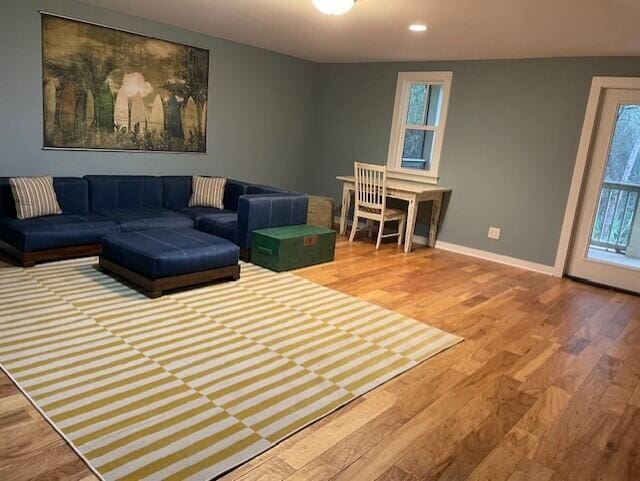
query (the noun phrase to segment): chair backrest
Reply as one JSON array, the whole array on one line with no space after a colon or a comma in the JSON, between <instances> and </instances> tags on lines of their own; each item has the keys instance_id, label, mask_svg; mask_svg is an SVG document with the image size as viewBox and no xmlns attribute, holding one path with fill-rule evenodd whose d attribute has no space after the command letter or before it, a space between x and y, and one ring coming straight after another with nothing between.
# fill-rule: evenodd
<instances>
[{"instance_id":1,"label":"chair backrest","mask_svg":"<svg viewBox=\"0 0 640 481\"><path fill-rule=\"evenodd\" d=\"M383 211L386 204L386 166L354 162L355 180L355 198L357 207L363 207Z\"/></svg>"}]
</instances>

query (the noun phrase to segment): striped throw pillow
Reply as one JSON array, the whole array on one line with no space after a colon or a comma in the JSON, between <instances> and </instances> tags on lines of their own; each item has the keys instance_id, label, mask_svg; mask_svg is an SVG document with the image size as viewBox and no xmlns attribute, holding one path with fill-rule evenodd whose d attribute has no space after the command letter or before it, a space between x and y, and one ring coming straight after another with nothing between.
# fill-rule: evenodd
<instances>
[{"instance_id":1,"label":"striped throw pillow","mask_svg":"<svg viewBox=\"0 0 640 481\"><path fill-rule=\"evenodd\" d=\"M192 194L189 203L189 207L211 207L220 209L224 209L223 201L226 182L226 178L214 177L193 176L192 183Z\"/></svg>"},{"instance_id":2,"label":"striped throw pillow","mask_svg":"<svg viewBox=\"0 0 640 481\"><path fill-rule=\"evenodd\" d=\"M58 202L56 194L54 189L52 176L38 176L34 177L16 177L8 179L10 184L15 203L17 218L21 220L48 215L62 214L62 210Z\"/></svg>"}]
</instances>

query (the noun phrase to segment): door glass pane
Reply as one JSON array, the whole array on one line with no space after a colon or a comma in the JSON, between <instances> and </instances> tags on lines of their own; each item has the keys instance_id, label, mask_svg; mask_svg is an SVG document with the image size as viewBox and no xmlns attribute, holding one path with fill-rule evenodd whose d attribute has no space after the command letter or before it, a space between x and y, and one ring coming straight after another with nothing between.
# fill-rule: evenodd
<instances>
[{"instance_id":1,"label":"door glass pane","mask_svg":"<svg viewBox=\"0 0 640 481\"><path fill-rule=\"evenodd\" d=\"M424 170L429 170L431 167L431 158L434 136L434 131L426 130L406 129L403 147L402 161L401 166L404 168L408 168Z\"/></svg>"},{"instance_id":2,"label":"door glass pane","mask_svg":"<svg viewBox=\"0 0 640 481\"><path fill-rule=\"evenodd\" d=\"M640 104L625 104L618 107L613 137L611 143L603 182L601 187L593 224L588 255L589 259L602 261L640 269L640 217L637 213L640 199Z\"/></svg>"}]
</instances>

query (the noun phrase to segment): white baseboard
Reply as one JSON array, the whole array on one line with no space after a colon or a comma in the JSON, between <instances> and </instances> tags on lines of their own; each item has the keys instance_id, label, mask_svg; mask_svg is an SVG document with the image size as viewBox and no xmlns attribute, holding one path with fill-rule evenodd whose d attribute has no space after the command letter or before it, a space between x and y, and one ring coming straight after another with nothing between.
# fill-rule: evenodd
<instances>
[{"instance_id":1,"label":"white baseboard","mask_svg":"<svg viewBox=\"0 0 640 481\"><path fill-rule=\"evenodd\" d=\"M435 247L444 250L465 255L510 266L527 270L534 272L552 276L554 275L554 267L517 258L503 255L455 244L437 240ZM424 246L427 245L427 237L414 234L413 243ZM340 219L337 215L334 220L339 225ZM366 224L362 223L360 227L366 227Z\"/></svg>"},{"instance_id":2,"label":"white baseboard","mask_svg":"<svg viewBox=\"0 0 640 481\"><path fill-rule=\"evenodd\" d=\"M543 274L553 276L554 274L554 267L517 258L494 253L464 246L441 241L436 241L436 248L494 262ZM414 242L426 245L426 238L422 236L414 236ZM421 237L421 239L416 239L416 237Z\"/></svg>"}]
</instances>

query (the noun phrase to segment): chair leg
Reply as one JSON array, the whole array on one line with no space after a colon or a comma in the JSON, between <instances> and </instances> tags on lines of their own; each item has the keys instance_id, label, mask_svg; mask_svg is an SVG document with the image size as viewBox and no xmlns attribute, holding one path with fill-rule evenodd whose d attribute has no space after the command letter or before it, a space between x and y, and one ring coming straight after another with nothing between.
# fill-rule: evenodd
<instances>
[{"instance_id":1,"label":"chair leg","mask_svg":"<svg viewBox=\"0 0 640 481\"><path fill-rule=\"evenodd\" d=\"M384 219L381 219L380 222L379 228L376 245L376 250L378 250L380 246L383 233L384 229Z\"/></svg>"},{"instance_id":2,"label":"chair leg","mask_svg":"<svg viewBox=\"0 0 640 481\"><path fill-rule=\"evenodd\" d=\"M399 229L398 236L398 246L402 246L404 235L405 230L406 218L404 215L399 221L398 228Z\"/></svg>"},{"instance_id":3,"label":"chair leg","mask_svg":"<svg viewBox=\"0 0 640 481\"><path fill-rule=\"evenodd\" d=\"M358 216L356 215L354 215L352 227L350 235L349 241L351 244L354 240L358 224Z\"/></svg>"}]
</instances>

